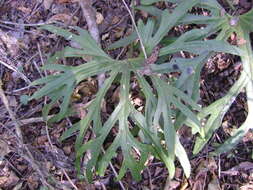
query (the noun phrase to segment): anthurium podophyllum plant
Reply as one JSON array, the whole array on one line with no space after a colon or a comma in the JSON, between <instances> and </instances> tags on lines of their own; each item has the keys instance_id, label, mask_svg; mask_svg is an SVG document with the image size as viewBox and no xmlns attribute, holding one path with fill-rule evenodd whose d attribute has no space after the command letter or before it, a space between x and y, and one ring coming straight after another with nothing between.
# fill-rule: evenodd
<instances>
[{"instance_id":1,"label":"anthurium podophyllum plant","mask_svg":"<svg viewBox=\"0 0 253 190\"><path fill-rule=\"evenodd\" d=\"M252 50L250 43L249 35L253 28L252 22L253 18L253 10L243 15L237 16L232 16L222 11L222 8L216 0L165 0L176 4L175 8L171 11L158 9L154 4L159 0L141 0L141 5L136 7L135 10L142 10L153 16L137 22L138 31L140 35L140 40L135 30L130 35L110 45L108 49L124 47L141 40L148 58L144 58L143 47L139 46L140 53L138 57L132 57L122 60L115 60L101 48L92 38L87 31L75 26L69 30L50 25L43 25L41 29L47 30L79 44L81 48L66 47L49 58L48 63L42 69L59 71L57 73L37 80L31 85L43 85L30 99L38 99L47 95L51 100L43 109L43 117L50 122L57 122L76 113L71 101L73 92L80 82L102 73L106 73L106 79L87 108L87 115L64 132L60 140L65 140L74 133L78 132L75 145L76 155L76 169L81 173L81 160L88 149L91 153L91 158L85 166L85 177L91 182L93 174L103 175L110 161L120 152L123 156L118 178L120 180L129 169L135 179L139 180L148 158L151 154L163 162L169 171L170 178L174 178L175 170L174 162L177 158L183 168L186 177L190 177L191 167L187 154L179 139L177 132L184 124L192 128L192 133L197 135L193 153L197 154L209 140L214 132L220 125L225 114L239 93L246 89L248 108L248 117L244 124L225 143L220 145L213 153L218 154L230 150L243 136L251 127L253 90L252 82L253 77ZM197 104L199 100L200 72L206 60L217 51L236 55L241 57L243 69L238 80L224 97L207 106L202 108ZM101 105L110 87L117 82L119 86L119 101L115 108L106 121L102 121L101 112ZM133 78L137 80L145 100L145 109L139 112L131 99L131 82ZM90 57L89 61L77 66L69 66L56 64L57 60L69 57L86 57ZM177 37L169 37L168 32L178 25L192 25L197 26ZM102 148L113 127L117 133L108 147L103 153ZM238 39L243 39L243 43L233 46L228 43L227 39L232 33L236 34ZM202 8L209 11L208 16L189 13L192 8ZM58 101L60 105L60 111L50 119L47 117L51 109ZM192 53L192 58L173 56L180 51ZM89 129L95 136L88 141L84 143L84 137ZM180 73L178 78L171 78L169 74L176 72Z\"/></svg>"}]
</instances>

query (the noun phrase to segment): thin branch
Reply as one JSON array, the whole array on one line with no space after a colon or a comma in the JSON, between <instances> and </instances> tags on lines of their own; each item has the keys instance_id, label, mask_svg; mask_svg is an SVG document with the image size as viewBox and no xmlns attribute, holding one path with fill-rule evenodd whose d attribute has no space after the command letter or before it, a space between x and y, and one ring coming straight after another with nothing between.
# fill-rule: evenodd
<instances>
[{"instance_id":1,"label":"thin branch","mask_svg":"<svg viewBox=\"0 0 253 190\"><path fill-rule=\"evenodd\" d=\"M8 95L8 93L11 94L19 92L27 89L31 88L31 86L27 86L17 89L14 90L10 92L11 91L6 92Z\"/></svg>"},{"instance_id":2,"label":"thin branch","mask_svg":"<svg viewBox=\"0 0 253 190\"><path fill-rule=\"evenodd\" d=\"M7 97L6 97L2 88L2 84L3 86L1 79L0 80L0 98L2 101L6 109L9 114L10 117L14 123L15 128L16 132L17 135L19 139L21 139L22 142L23 140L23 138L22 133L20 128L20 124L18 120L16 120L16 119L13 112L10 107L8 101Z\"/></svg>"},{"instance_id":3,"label":"thin branch","mask_svg":"<svg viewBox=\"0 0 253 190\"><path fill-rule=\"evenodd\" d=\"M48 184L44 175L42 172L41 168L38 166L32 154L27 146L23 143L23 139L20 122L16 119L14 113L10 108L7 97L6 97L2 88L2 82L0 78L0 98L2 101L9 115L14 123L16 133L15 134L19 146L18 149L22 155L31 165L34 170L40 175L41 181L41 182L47 186L51 189L53 189L53 187L49 184ZM23 150L24 148L24 152Z\"/></svg>"},{"instance_id":4,"label":"thin branch","mask_svg":"<svg viewBox=\"0 0 253 190\"><path fill-rule=\"evenodd\" d=\"M113 172L116 178L118 175L114 167L110 161L109 164L109 165ZM122 189L122 190L126 190L126 189L123 184L121 180L118 181Z\"/></svg>"},{"instance_id":5,"label":"thin branch","mask_svg":"<svg viewBox=\"0 0 253 190\"><path fill-rule=\"evenodd\" d=\"M19 120L21 128L23 124L24 125L25 125L33 123L45 122L43 118L44 117L34 117L36 118L32 118L20 120ZM7 126L11 126L15 125L15 122L13 121L11 121L5 124ZM49 119L55 115L51 115L46 117L48 118Z\"/></svg>"},{"instance_id":6,"label":"thin branch","mask_svg":"<svg viewBox=\"0 0 253 190\"><path fill-rule=\"evenodd\" d=\"M136 24L135 20L131 11L125 1L126 0L122 0L122 1L128 12L130 16L135 29L138 37L139 38L141 47L145 58L146 59L148 58L147 55L143 42L140 34Z\"/></svg>"},{"instance_id":7,"label":"thin branch","mask_svg":"<svg viewBox=\"0 0 253 190\"><path fill-rule=\"evenodd\" d=\"M96 41L99 46L101 46L100 41L100 36L98 28L96 21L96 11L93 9L91 0L78 0L79 3L82 9L82 11L87 23L89 32L94 40ZM101 87L104 82L105 78L105 74L103 73L97 76L99 77L97 78L98 82L98 86Z\"/></svg>"},{"instance_id":8,"label":"thin branch","mask_svg":"<svg viewBox=\"0 0 253 190\"><path fill-rule=\"evenodd\" d=\"M0 64L4 65L4 66L13 71L19 74L23 79L24 80L29 84L31 84L31 82L22 72L18 71L19 70L14 67L0 60Z\"/></svg>"},{"instance_id":9,"label":"thin branch","mask_svg":"<svg viewBox=\"0 0 253 190\"><path fill-rule=\"evenodd\" d=\"M63 172L65 176L69 182L75 190L78 190L78 188L70 178L64 169L62 169Z\"/></svg>"},{"instance_id":10,"label":"thin branch","mask_svg":"<svg viewBox=\"0 0 253 190\"><path fill-rule=\"evenodd\" d=\"M39 52L39 56L41 61L42 66L44 66L45 65L42 54L41 50L40 45L41 44L37 43L37 48ZM41 77L43 77L43 76L37 64L36 65L36 61L33 62L35 66ZM44 71L45 77L47 75L46 71Z\"/></svg>"},{"instance_id":11,"label":"thin branch","mask_svg":"<svg viewBox=\"0 0 253 190\"><path fill-rule=\"evenodd\" d=\"M118 174L113 165L111 162L110 160L109 165L113 172L115 177L117 178L118 176ZM121 180L119 180L119 183L122 189L122 190L126 190L126 189L123 184ZM103 147L102 146L102 151L104 155L105 153L105 151Z\"/></svg>"},{"instance_id":12,"label":"thin branch","mask_svg":"<svg viewBox=\"0 0 253 190\"><path fill-rule=\"evenodd\" d=\"M53 22L40 23L26 24L12 22L8 21L0 20L0 23L11 25L20 26L40 26L52 23Z\"/></svg>"}]
</instances>

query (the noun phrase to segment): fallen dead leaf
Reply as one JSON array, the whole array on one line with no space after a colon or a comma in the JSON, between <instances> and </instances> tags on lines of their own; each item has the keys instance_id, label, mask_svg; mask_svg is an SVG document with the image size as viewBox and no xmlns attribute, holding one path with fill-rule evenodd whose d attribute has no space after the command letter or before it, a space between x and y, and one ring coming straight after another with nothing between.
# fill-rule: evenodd
<instances>
[{"instance_id":1,"label":"fallen dead leaf","mask_svg":"<svg viewBox=\"0 0 253 190\"><path fill-rule=\"evenodd\" d=\"M47 11L51 6L54 0L44 0L43 3L44 6Z\"/></svg>"},{"instance_id":2,"label":"fallen dead leaf","mask_svg":"<svg viewBox=\"0 0 253 190\"><path fill-rule=\"evenodd\" d=\"M17 169L21 172L25 171L28 167L27 165L17 165Z\"/></svg>"},{"instance_id":3,"label":"fallen dead leaf","mask_svg":"<svg viewBox=\"0 0 253 190\"><path fill-rule=\"evenodd\" d=\"M244 0L240 0L239 3L239 5L246 9L247 9L251 8L252 2L253 1Z\"/></svg>"},{"instance_id":4,"label":"fallen dead leaf","mask_svg":"<svg viewBox=\"0 0 253 190\"><path fill-rule=\"evenodd\" d=\"M240 163L238 167L240 168L238 169L243 169L244 171L251 170L253 169L253 162L244 162Z\"/></svg>"},{"instance_id":5,"label":"fallen dead leaf","mask_svg":"<svg viewBox=\"0 0 253 190\"><path fill-rule=\"evenodd\" d=\"M11 152L7 143L4 141L0 139L0 158L4 157L6 155L10 152Z\"/></svg>"},{"instance_id":6,"label":"fallen dead leaf","mask_svg":"<svg viewBox=\"0 0 253 190\"><path fill-rule=\"evenodd\" d=\"M122 27L116 27L114 30L116 39L117 38L121 38L124 34L124 30L126 30Z\"/></svg>"},{"instance_id":7,"label":"fallen dead leaf","mask_svg":"<svg viewBox=\"0 0 253 190\"><path fill-rule=\"evenodd\" d=\"M253 170L253 163L251 162L243 162L239 164L239 165L232 168L226 171L222 171L221 173L227 175L233 176L238 175L240 174L240 170L241 171L247 172L249 170Z\"/></svg>"},{"instance_id":8,"label":"fallen dead leaf","mask_svg":"<svg viewBox=\"0 0 253 190\"><path fill-rule=\"evenodd\" d=\"M212 157L208 159L207 162L207 167L210 172L215 173L215 170L219 169L218 168L217 164L216 163L216 162L213 157Z\"/></svg>"},{"instance_id":9,"label":"fallen dead leaf","mask_svg":"<svg viewBox=\"0 0 253 190\"><path fill-rule=\"evenodd\" d=\"M181 179L181 178L183 174L183 170L180 168L176 168L175 174L175 178L177 178Z\"/></svg>"},{"instance_id":10,"label":"fallen dead leaf","mask_svg":"<svg viewBox=\"0 0 253 190\"><path fill-rule=\"evenodd\" d=\"M65 146L64 145L63 150L66 155L69 155L72 151L72 146Z\"/></svg>"},{"instance_id":11,"label":"fallen dead leaf","mask_svg":"<svg viewBox=\"0 0 253 190\"><path fill-rule=\"evenodd\" d=\"M117 16L113 16L112 20L111 21L112 26L113 25L118 23L120 20L121 19Z\"/></svg>"},{"instance_id":12,"label":"fallen dead leaf","mask_svg":"<svg viewBox=\"0 0 253 190\"><path fill-rule=\"evenodd\" d=\"M63 3L67 3L76 2L74 0L56 0L56 2L61 4Z\"/></svg>"},{"instance_id":13,"label":"fallen dead leaf","mask_svg":"<svg viewBox=\"0 0 253 190\"><path fill-rule=\"evenodd\" d=\"M137 97L135 98L131 101L134 105L141 106L143 104L143 100L141 98Z\"/></svg>"},{"instance_id":14,"label":"fallen dead leaf","mask_svg":"<svg viewBox=\"0 0 253 190\"><path fill-rule=\"evenodd\" d=\"M141 15L145 18L149 17L148 16L148 13L144 11L140 11Z\"/></svg>"},{"instance_id":15,"label":"fallen dead leaf","mask_svg":"<svg viewBox=\"0 0 253 190\"><path fill-rule=\"evenodd\" d=\"M180 182L179 182L175 180L171 180L167 182L164 190L175 190L180 186Z\"/></svg>"},{"instance_id":16,"label":"fallen dead leaf","mask_svg":"<svg viewBox=\"0 0 253 190\"><path fill-rule=\"evenodd\" d=\"M0 46L3 43L6 47L9 52L12 56L16 56L18 52L19 48L19 43L18 39L10 35L9 35L1 30L0 31Z\"/></svg>"},{"instance_id":17,"label":"fallen dead leaf","mask_svg":"<svg viewBox=\"0 0 253 190\"><path fill-rule=\"evenodd\" d=\"M2 169L4 170L4 175L0 176L0 188L5 188L12 189L10 188L14 186L18 183L19 179L14 172L11 171L7 168Z\"/></svg>"},{"instance_id":18,"label":"fallen dead leaf","mask_svg":"<svg viewBox=\"0 0 253 190\"><path fill-rule=\"evenodd\" d=\"M204 184L203 181L197 180L195 180L194 183L192 190L203 190L204 189L203 184Z\"/></svg>"},{"instance_id":19,"label":"fallen dead leaf","mask_svg":"<svg viewBox=\"0 0 253 190\"><path fill-rule=\"evenodd\" d=\"M242 186L241 185L240 190L253 190L253 184L247 184Z\"/></svg>"},{"instance_id":20,"label":"fallen dead leaf","mask_svg":"<svg viewBox=\"0 0 253 190\"><path fill-rule=\"evenodd\" d=\"M253 131L248 131L244 137L243 136L243 141L244 143L249 142L253 142Z\"/></svg>"},{"instance_id":21,"label":"fallen dead leaf","mask_svg":"<svg viewBox=\"0 0 253 190\"><path fill-rule=\"evenodd\" d=\"M237 43L238 45L242 45L246 44L246 40L243 38L237 38Z\"/></svg>"},{"instance_id":22,"label":"fallen dead leaf","mask_svg":"<svg viewBox=\"0 0 253 190\"><path fill-rule=\"evenodd\" d=\"M107 113L107 109L106 105L107 105L105 100L103 99L102 103L101 104L101 109L103 113Z\"/></svg>"},{"instance_id":23,"label":"fallen dead leaf","mask_svg":"<svg viewBox=\"0 0 253 190\"><path fill-rule=\"evenodd\" d=\"M39 178L35 175L30 175L27 180L27 183L30 189L33 190L38 189L39 183Z\"/></svg>"},{"instance_id":24,"label":"fallen dead leaf","mask_svg":"<svg viewBox=\"0 0 253 190\"><path fill-rule=\"evenodd\" d=\"M236 5L240 4L239 3L239 0L233 0L233 4Z\"/></svg>"},{"instance_id":25,"label":"fallen dead leaf","mask_svg":"<svg viewBox=\"0 0 253 190\"><path fill-rule=\"evenodd\" d=\"M13 190L18 190L22 189L23 183L21 180L19 183L14 186L16 187L13 187Z\"/></svg>"},{"instance_id":26,"label":"fallen dead leaf","mask_svg":"<svg viewBox=\"0 0 253 190\"><path fill-rule=\"evenodd\" d=\"M216 177L214 177L210 182L208 185L208 190L221 190L219 183L219 179Z\"/></svg>"},{"instance_id":27,"label":"fallen dead leaf","mask_svg":"<svg viewBox=\"0 0 253 190\"><path fill-rule=\"evenodd\" d=\"M104 20L104 19L103 15L99 12L96 12L96 22L97 24L101 24Z\"/></svg>"},{"instance_id":28,"label":"fallen dead leaf","mask_svg":"<svg viewBox=\"0 0 253 190\"><path fill-rule=\"evenodd\" d=\"M16 8L26 14L30 14L32 10L29 8L22 6L20 7L18 7Z\"/></svg>"},{"instance_id":29,"label":"fallen dead leaf","mask_svg":"<svg viewBox=\"0 0 253 190\"><path fill-rule=\"evenodd\" d=\"M208 173L209 169L207 167L208 161L204 159L202 160L198 163L198 166L195 172L196 172L196 174L195 179L191 182L193 182L193 185L192 190L200 190L204 189L205 181L206 181L206 177Z\"/></svg>"},{"instance_id":30,"label":"fallen dead leaf","mask_svg":"<svg viewBox=\"0 0 253 190\"><path fill-rule=\"evenodd\" d=\"M102 35L102 38L100 39L105 40L109 37L109 33L104 33L106 34Z\"/></svg>"},{"instance_id":31,"label":"fallen dead leaf","mask_svg":"<svg viewBox=\"0 0 253 190\"><path fill-rule=\"evenodd\" d=\"M119 87L117 88L116 89L113 94L112 97L112 102L115 103L119 101L119 97L120 89Z\"/></svg>"},{"instance_id":32,"label":"fallen dead leaf","mask_svg":"<svg viewBox=\"0 0 253 190\"><path fill-rule=\"evenodd\" d=\"M17 107L18 105L17 101L15 96L7 96L10 108L11 107Z\"/></svg>"},{"instance_id":33,"label":"fallen dead leaf","mask_svg":"<svg viewBox=\"0 0 253 190\"><path fill-rule=\"evenodd\" d=\"M51 22L58 21L62 22L66 24L70 23L70 25L75 25L77 24L79 20L78 17L75 16L73 17L67 14L61 13L59 14L54 15L47 21Z\"/></svg>"},{"instance_id":34,"label":"fallen dead leaf","mask_svg":"<svg viewBox=\"0 0 253 190\"><path fill-rule=\"evenodd\" d=\"M41 136L36 139L36 141L38 145L45 145L45 144L48 140L48 139L46 135L42 136Z\"/></svg>"},{"instance_id":35,"label":"fallen dead leaf","mask_svg":"<svg viewBox=\"0 0 253 190\"><path fill-rule=\"evenodd\" d=\"M180 190L186 190L189 185L188 180L184 179L180 187Z\"/></svg>"}]
</instances>

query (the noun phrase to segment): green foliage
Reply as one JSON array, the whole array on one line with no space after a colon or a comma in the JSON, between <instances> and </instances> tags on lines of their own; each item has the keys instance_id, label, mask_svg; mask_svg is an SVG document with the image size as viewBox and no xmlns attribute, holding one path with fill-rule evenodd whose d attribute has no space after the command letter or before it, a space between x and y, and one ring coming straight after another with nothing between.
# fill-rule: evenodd
<instances>
[{"instance_id":1,"label":"green foliage","mask_svg":"<svg viewBox=\"0 0 253 190\"><path fill-rule=\"evenodd\" d=\"M150 154L162 160L168 169L171 179L175 172L174 160L178 159L184 170L185 175L189 177L191 169L189 160L186 151L180 142L177 132L184 124L192 128L192 133L198 135L193 152L198 153L210 139L213 133L220 125L225 114L238 94L245 88L248 99L248 119L235 133L232 137L215 151L216 155L229 150L240 140L250 127L249 125L253 107L251 106L253 97L251 80L253 76L252 53L249 38L249 32L253 29L251 23L253 11L239 17L236 24L231 24L232 17L228 14L220 15L220 5L214 0L189 0L185 1L175 0L167 0L168 2L177 3L177 7L170 13L166 10L161 10L153 6L159 0L141 0L142 5L136 8L147 12L156 18L148 18L145 22L140 20L137 26L146 51L149 57L157 45L162 44L157 63L153 63L149 65L150 74L143 76L142 71L146 69L145 59L142 53L136 58L130 58L123 60L114 60L96 44L88 32L78 27L74 28L78 34L50 25L40 27L79 44L81 48L66 47L61 51L55 53L49 60L49 64L45 65L42 69L58 71L57 73L35 81L32 85L44 85L41 89L34 93L30 99L38 99L47 95L52 101L43 108L43 115L46 120L50 110L55 103L60 102L60 111L53 117L48 122L56 122L68 116L75 114L76 110L71 105L71 96L76 86L82 81L90 77L105 73L107 78L87 108L88 112L86 116L62 134L61 140L65 140L74 133L78 132L75 145L76 153L76 167L81 176L81 161L84 154L90 149L91 158L85 167L86 172L85 177L91 182L93 174L103 175L110 162L120 151L123 156L118 178L119 180L129 170L136 180L140 180L141 171L145 168L145 164ZM227 95L207 107L201 108L197 103L199 99L199 85L200 73L204 63L215 52L222 52L237 55L241 57L244 69L239 79L230 90ZM101 105L105 96L116 78L119 79L119 102L109 117L103 123L101 113ZM141 112L136 109L131 100L131 76L136 78L145 98L145 110ZM168 40L168 32L176 26L185 24L206 24L199 28L193 29L172 40ZM58 60L69 57L84 57L89 55L93 60L78 66L66 66L54 63ZM131 35L110 45L107 49L112 49L126 46L137 40L137 33L133 31ZM246 40L246 43L238 47L230 45L226 40L233 31L240 37ZM200 7L210 10L210 16L194 15L188 12L193 7ZM176 58L168 59L171 55L183 51L195 54L194 58ZM85 135L89 128L95 136L87 142L83 143ZM180 72L181 76L173 80L165 75L174 72ZM109 146L103 154L102 148L106 141L107 145L110 136ZM118 129L115 137L110 134L112 128ZM130 130L137 127L137 137ZM207 40L212 34L217 34L215 39ZM204 126L201 121L206 119Z\"/></svg>"},{"instance_id":2,"label":"green foliage","mask_svg":"<svg viewBox=\"0 0 253 190\"><path fill-rule=\"evenodd\" d=\"M252 90L253 68L252 63L253 57L249 34L253 31L250 23L249 25L249 20L253 18L253 10L244 15L239 16L238 18L232 17L229 18L231 23L231 19L237 20L237 23L232 27L230 27L230 31L234 32L238 35L237 38L243 41L239 48L243 51L240 55L243 66L243 70L240 77L236 83L232 86L227 95L220 99L216 101L207 107L203 109L201 113L198 114L200 119L205 118L209 116L204 129L206 135L204 139L200 137L196 139L195 147L194 148L193 153L196 154L200 151L209 140L212 136L213 132L221 125L223 117L230 107L240 92L244 89L246 90L248 109L248 115L246 120L235 132L231 137L217 148L213 153L218 154L226 152L232 149L243 137L248 131L248 130L252 128L250 123L252 122L252 111L253 107L252 102L252 96L253 98Z\"/></svg>"}]
</instances>

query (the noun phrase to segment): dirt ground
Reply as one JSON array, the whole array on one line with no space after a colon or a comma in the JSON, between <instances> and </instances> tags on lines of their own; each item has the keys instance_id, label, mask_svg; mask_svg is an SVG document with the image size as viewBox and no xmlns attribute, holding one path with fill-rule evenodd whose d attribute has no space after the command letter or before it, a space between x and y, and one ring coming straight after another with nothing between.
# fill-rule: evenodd
<instances>
[{"instance_id":1,"label":"dirt ground","mask_svg":"<svg viewBox=\"0 0 253 190\"><path fill-rule=\"evenodd\" d=\"M31 82L49 74L40 69L47 61L47 57L56 51L61 49L69 43L57 35L39 29L39 23L45 23L51 21L61 22L65 26L79 26L87 30L87 24L79 4L73 0L0 0L0 77L2 81L2 87L7 98L10 108L14 113L15 117L22 125L23 140L32 153L38 168L25 159L18 147L20 142L15 134L15 123L0 99L0 189L8 190L17 189L45 189L40 176L50 173L63 189L75 189L86 190L100 189L105 190L122 189L122 183L125 189L155 190L164 189L171 190L175 189L184 190L200 190L204 189L213 190L219 189L228 190L248 190L253 189L253 133L249 132L233 151L218 157L209 157L208 153L214 142L220 143L230 136L233 130L242 124L246 117L247 111L245 94L240 94L223 120L222 127L217 131L210 142L197 157L192 156L191 151L193 147L194 139L188 128L182 128L180 132L182 143L188 151L192 167L192 175L188 180L184 177L182 169L177 162L176 177L170 182L166 181L168 174L164 165L158 160L153 159L142 173L142 180L138 182L134 181L129 173L119 182L114 180L115 174L111 167L108 168L104 177L95 177L92 184L88 184L84 181L78 179L74 165L75 154L74 149L75 138L74 136L61 143L59 139L65 128L75 122L75 118L66 119L51 126L43 122L42 113L42 108L46 100L42 99L37 101L33 100L26 105L23 104L25 95L32 95L38 87L28 87ZM241 66L237 57L225 54L217 54L208 60L201 74L201 100L203 105L208 105L223 96L237 79L240 74ZM100 34L102 47L105 48L113 42L129 34L132 26L130 17L121 0L92 0L93 6L97 12L97 23ZM87 89L85 93L81 94L82 98L89 98L96 93L97 86L96 81L80 84ZM240 0L237 8L243 13L248 11L252 6L252 1ZM126 50L118 49L109 52L112 57L122 59L127 56ZM78 65L82 63L82 59L67 59L69 65ZM120 155L112 160L114 168L118 172L118 164L121 160ZM220 0L226 10L227 7L226 1ZM108 112L114 109L109 107ZM115 101L112 96L111 102Z\"/></svg>"}]
</instances>

